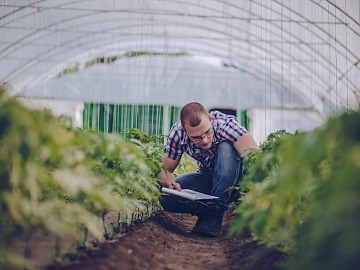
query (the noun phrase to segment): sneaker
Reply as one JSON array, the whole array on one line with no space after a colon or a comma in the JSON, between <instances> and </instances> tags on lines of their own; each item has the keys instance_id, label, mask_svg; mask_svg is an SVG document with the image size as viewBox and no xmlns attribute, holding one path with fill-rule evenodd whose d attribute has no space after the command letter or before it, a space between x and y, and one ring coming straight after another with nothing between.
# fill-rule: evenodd
<instances>
[{"instance_id":1,"label":"sneaker","mask_svg":"<svg viewBox=\"0 0 360 270\"><path fill-rule=\"evenodd\" d=\"M191 233L194 234L200 234L206 236L216 237L220 236L223 217L223 213L207 213L209 214L199 217L197 222Z\"/></svg>"},{"instance_id":2,"label":"sneaker","mask_svg":"<svg viewBox=\"0 0 360 270\"><path fill-rule=\"evenodd\" d=\"M197 222L196 223L191 232L191 234L199 234L198 228L201 223L203 219L203 216L198 216Z\"/></svg>"}]
</instances>

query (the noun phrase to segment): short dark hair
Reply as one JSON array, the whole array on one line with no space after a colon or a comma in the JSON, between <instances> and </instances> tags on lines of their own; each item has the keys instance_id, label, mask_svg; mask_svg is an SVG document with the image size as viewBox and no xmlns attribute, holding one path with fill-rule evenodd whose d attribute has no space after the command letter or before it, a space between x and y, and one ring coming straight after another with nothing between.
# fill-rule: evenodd
<instances>
[{"instance_id":1,"label":"short dark hair","mask_svg":"<svg viewBox=\"0 0 360 270\"><path fill-rule=\"evenodd\" d=\"M197 102L192 102L187 104L181 109L180 116L180 120L183 128L185 129L185 124L189 124L191 127L195 127L199 125L201 121L201 116L206 115L208 115L208 111L201 104Z\"/></svg>"}]
</instances>

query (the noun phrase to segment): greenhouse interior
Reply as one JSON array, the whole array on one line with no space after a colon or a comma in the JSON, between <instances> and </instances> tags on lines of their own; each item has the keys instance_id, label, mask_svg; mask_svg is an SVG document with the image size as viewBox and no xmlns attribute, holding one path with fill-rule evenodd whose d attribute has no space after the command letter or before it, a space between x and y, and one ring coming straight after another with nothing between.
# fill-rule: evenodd
<instances>
[{"instance_id":1,"label":"greenhouse interior","mask_svg":"<svg viewBox=\"0 0 360 270\"><path fill-rule=\"evenodd\" d=\"M118 229L135 216L151 216L158 211L156 172L161 169L160 158L164 141L172 125L179 120L181 107L190 102L200 102L209 112L215 110L234 115L260 147L259 152L250 154L247 174L244 178L246 192L236 212L245 213L232 231L236 234L245 226L253 231L254 239L289 255L284 269L358 269L360 249L360 198L359 176L360 170L360 0L66 0L2 0L0 4L0 180L1 231L0 266L29 269L35 260L35 269L43 269L32 252L37 241L21 240L22 233L34 240L41 233L50 232L56 236L48 263L62 264L65 250L61 245L65 233L73 236L84 248L90 241L78 241L84 230L100 241L105 232L97 225L110 208L117 213ZM181 172L194 168L191 160L185 160ZM331 228L321 229L324 224L332 224Z\"/></svg>"}]
</instances>

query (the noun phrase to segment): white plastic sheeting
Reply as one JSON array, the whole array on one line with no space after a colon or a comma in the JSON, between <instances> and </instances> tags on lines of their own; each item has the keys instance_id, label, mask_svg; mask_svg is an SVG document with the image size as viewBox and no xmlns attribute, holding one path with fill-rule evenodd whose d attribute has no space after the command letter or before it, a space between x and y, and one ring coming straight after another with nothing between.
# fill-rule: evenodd
<instances>
[{"instance_id":1,"label":"white plastic sheeting","mask_svg":"<svg viewBox=\"0 0 360 270\"><path fill-rule=\"evenodd\" d=\"M255 107L262 107L267 103L266 99L267 93L264 89L265 81L255 80L248 75L229 69L225 69L204 63L190 57L162 56L139 56L118 60L111 64L99 64L78 72L44 82L35 86L23 88L22 94L29 97L43 97L51 99L87 101L110 103L151 104L166 104L180 106L191 101L199 101L211 107L224 107L248 109ZM306 107L309 103L298 96L296 92L290 93L280 85L273 90L271 103L273 107L302 108Z\"/></svg>"},{"instance_id":2,"label":"white plastic sheeting","mask_svg":"<svg viewBox=\"0 0 360 270\"><path fill-rule=\"evenodd\" d=\"M308 131L320 125L322 121L320 116L315 114L309 110L298 110L294 109L288 110L283 110L271 108L254 108L250 110L249 109L248 114L250 119L258 119L258 121L252 121L249 131L253 134L254 138L257 142L261 142L265 141L267 136L271 133L275 132L279 130L286 130L287 132L294 133L297 131Z\"/></svg>"},{"instance_id":3,"label":"white plastic sheeting","mask_svg":"<svg viewBox=\"0 0 360 270\"><path fill-rule=\"evenodd\" d=\"M142 102L170 104L179 104L195 99L209 106L217 106L241 109L256 108L267 111L271 108L288 110L293 108L301 122L303 112L313 112L312 118L320 119L319 124L330 115L349 109L358 109L360 100L360 0L181 0L94 0L90 1L28 0L0 1L0 81L11 86L16 94L27 97L74 100L78 101L97 100L116 102ZM127 58L121 57L128 52L141 52L145 51L165 54L180 53L187 57L155 56ZM117 61L108 65L95 65L88 69L82 70L85 63L102 57L118 57ZM78 64L81 71L55 79L56 75ZM198 57L219 63L216 68L197 61ZM270 119L270 114L264 118L251 120L263 123Z\"/></svg>"}]
</instances>

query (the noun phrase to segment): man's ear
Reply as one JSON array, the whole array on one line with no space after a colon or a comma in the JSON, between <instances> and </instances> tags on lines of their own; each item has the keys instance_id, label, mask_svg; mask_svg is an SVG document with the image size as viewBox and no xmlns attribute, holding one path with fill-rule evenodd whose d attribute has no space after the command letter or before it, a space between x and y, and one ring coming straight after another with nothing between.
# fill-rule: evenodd
<instances>
[{"instance_id":1,"label":"man's ear","mask_svg":"<svg viewBox=\"0 0 360 270\"><path fill-rule=\"evenodd\" d=\"M209 113L209 119L211 123L212 117Z\"/></svg>"}]
</instances>

